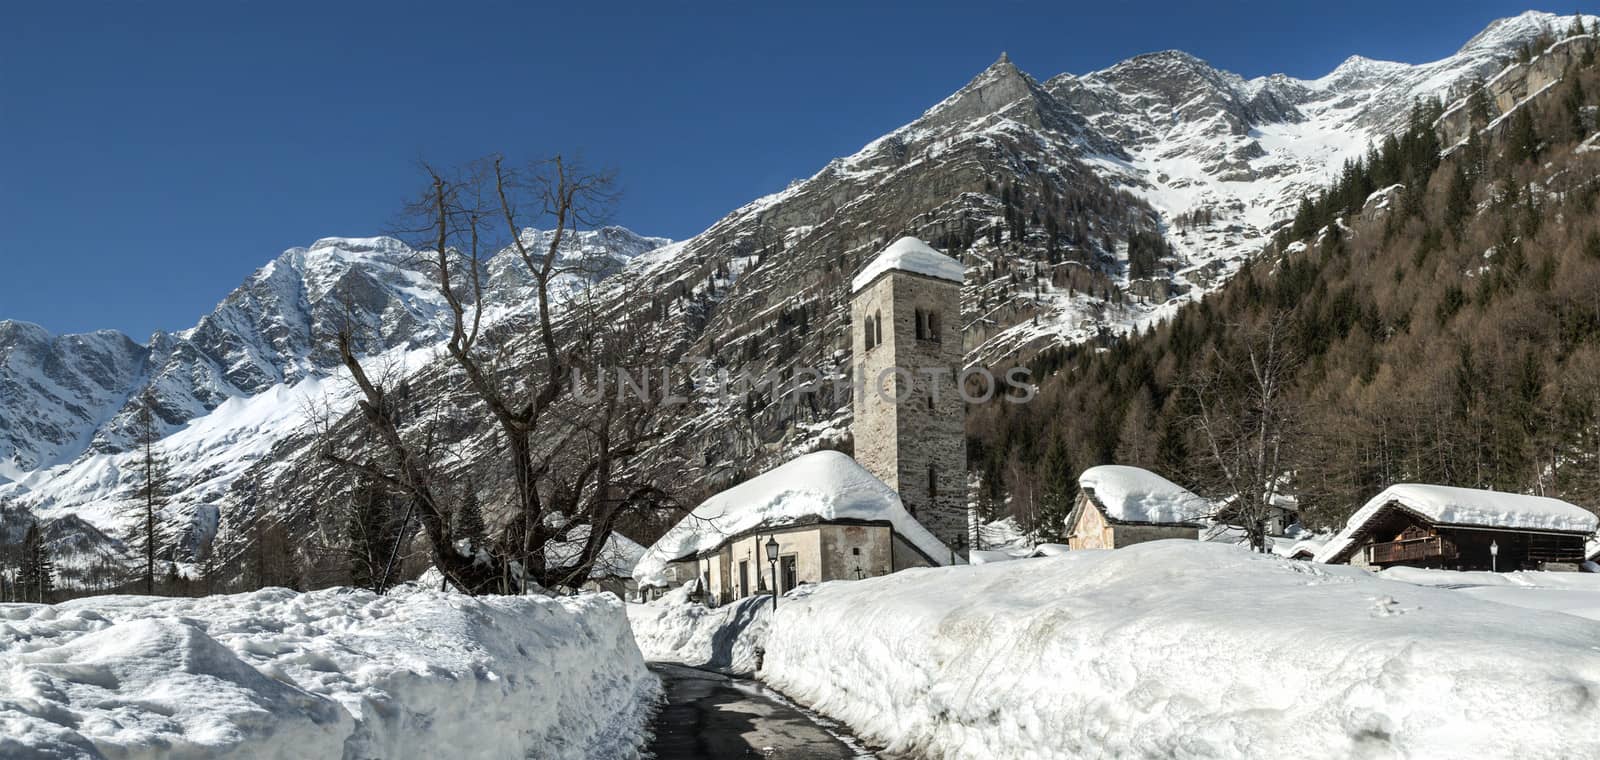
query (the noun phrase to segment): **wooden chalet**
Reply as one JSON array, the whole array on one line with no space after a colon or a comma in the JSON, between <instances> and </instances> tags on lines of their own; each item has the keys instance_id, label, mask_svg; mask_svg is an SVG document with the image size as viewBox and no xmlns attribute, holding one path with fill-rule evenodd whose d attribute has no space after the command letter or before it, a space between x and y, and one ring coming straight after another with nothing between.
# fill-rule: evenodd
<instances>
[{"instance_id":1,"label":"wooden chalet","mask_svg":"<svg viewBox=\"0 0 1600 760\"><path fill-rule=\"evenodd\" d=\"M1597 517L1587 510L1562 500L1484 490L1402 483L1385 490L1356 512L1338 535L1317 553L1316 561L1349 564L1377 569L1402 566L1463 570L1532 570L1575 566L1584 560L1586 539L1595 532Z\"/></svg>"}]
</instances>

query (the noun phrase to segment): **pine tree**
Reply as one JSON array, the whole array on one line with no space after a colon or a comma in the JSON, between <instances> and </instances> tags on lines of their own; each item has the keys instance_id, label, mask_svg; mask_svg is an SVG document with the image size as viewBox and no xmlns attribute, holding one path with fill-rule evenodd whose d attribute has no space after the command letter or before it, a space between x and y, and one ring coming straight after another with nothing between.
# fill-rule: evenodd
<instances>
[{"instance_id":1,"label":"pine tree","mask_svg":"<svg viewBox=\"0 0 1600 760\"><path fill-rule=\"evenodd\" d=\"M469 485L467 489L461 506L455 514L454 535L460 538L469 539L474 547L484 545L486 534L486 528L481 508L475 488Z\"/></svg>"},{"instance_id":2,"label":"pine tree","mask_svg":"<svg viewBox=\"0 0 1600 760\"><path fill-rule=\"evenodd\" d=\"M1575 13L1573 25L1569 31L1569 36L1586 36L1588 32L1585 27L1583 17L1581 13Z\"/></svg>"},{"instance_id":3,"label":"pine tree","mask_svg":"<svg viewBox=\"0 0 1600 760\"><path fill-rule=\"evenodd\" d=\"M351 585L378 590L390 549L392 516L389 501L381 488L369 478L360 477L352 490L350 507L346 527L347 546L350 557Z\"/></svg>"},{"instance_id":4,"label":"pine tree","mask_svg":"<svg viewBox=\"0 0 1600 760\"><path fill-rule=\"evenodd\" d=\"M1479 77L1472 82L1468 106L1471 123L1475 126L1484 126L1492 119L1493 109L1483 78Z\"/></svg>"},{"instance_id":5,"label":"pine tree","mask_svg":"<svg viewBox=\"0 0 1600 760\"><path fill-rule=\"evenodd\" d=\"M170 537L162 521L161 510L165 507L169 485L169 471L166 461L159 453L156 446L160 433L154 409L155 401L153 394L147 392L142 398L135 427L139 456L136 466L141 479L136 502L132 508L136 521L128 543L142 558L144 562L140 575L146 594L155 594L157 558L170 550Z\"/></svg>"},{"instance_id":6,"label":"pine tree","mask_svg":"<svg viewBox=\"0 0 1600 760\"><path fill-rule=\"evenodd\" d=\"M1538 158L1540 144L1528 107L1518 108L1512 119L1509 133L1506 138L1505 156L1507 161L1514 165Z\"/></svg>"},{"instance_id":7,"label":"pine tree","mask_svg":"<svg viewBox=\"0 0 1600 760\"><path fill-rule=\"evenodd\" d=\"M54 565L48 548L45 544L37 522L30 523L23 540L23 554L19 577L17 583L19 588L17 594L21 600L39 603L48 603L54 592Z\"/></svg>"}]
</instances>

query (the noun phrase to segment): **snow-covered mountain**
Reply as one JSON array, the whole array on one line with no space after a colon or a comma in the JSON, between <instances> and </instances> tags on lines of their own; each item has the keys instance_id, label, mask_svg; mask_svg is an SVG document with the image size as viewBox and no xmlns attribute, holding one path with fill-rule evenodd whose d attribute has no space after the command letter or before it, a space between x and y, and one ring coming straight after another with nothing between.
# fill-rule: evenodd
<instances>
[{"instance_id":1,"label":"snow-covered mountain","mask_svg":"<svg viewBox=\"0 0 1600 760\"><path fill-rule=\"evenodd\" d=\"M160 448L173 464L178 509L215 528L214 508L234 478L270 451L282 438L303 428L311 414L347 403L340 365L330 338L340 327L353 323L362 355L397 372L422 367L446 333L447 308L428 274L428 259L394 238L322 238L310 246L290 248L251 275L192 328L176 333L157 333L142 345L115 331L57 337L30 323L0 321L0 498L51 520L77 513L115 535L122 521L117 511L136 485L123 475L140 398L149 394L166 433ZM670 242L611 227L579 233L563 257L571 286L602 279L639 254ZM491 260L486 299L496 303L527 302L528 283L514 274L506 252ZM524 233L534 244L547 240L548 232L531 230Z\"/></svg>"},{"instance_id":2,"label":"snow-covered mountain","mask_svg":"<svg viewBox=\"0 0 1600 760\"><path fill-rule=\"evenodd\" d=\"M851 273L892 238L914 234L964 259L968 269L963 311L969 363L998 365L1023 361L1043 350L1149 324L1215 287L1253 255L1299 200L1404 122L1415 98L1460 99L1477 79L1493 79L1535 38L1560 39L1572 18L1532 12L1495 22L1447 59L1418 65L1351 58L1322 78L1302 80L1280 75L1246 79L1174 50L1139 56L1095 72L1036 80L1004 57L916 119L786 188L735 210L690 240L674 243L613 228L583 234L570 256L586 265L570 284L586 288L618 315L646 315L667 340L661 361L760 374L806 366L841 372L848 364L847 288ZM174 501L203 527L228 526L231 515L294 508L302 521L328 488L305 425L314 405L338 410L350 400L325 336L349 318L364 327L368 360L413 375L415 387L443 389L447 374L433 356L442 332L439 297L428 283L424 259L390 238L332 238L288 251L258 271L192 329L136 342L114 333L54 337L31 325L0 323L0 479L0 498L49 518L77 515L111 533L117 526L115 505L130 489L119 474L135 395L152 388L169 435L162 445L178 465L183 490ZM850 405L824 391L799 408L765 397L684 412L673 435L692 482L715 483L766 459L847 436ZM491 264L490 301L509 311L528 298L527 283L503 261Z\"/></svg>"}]
</instances>

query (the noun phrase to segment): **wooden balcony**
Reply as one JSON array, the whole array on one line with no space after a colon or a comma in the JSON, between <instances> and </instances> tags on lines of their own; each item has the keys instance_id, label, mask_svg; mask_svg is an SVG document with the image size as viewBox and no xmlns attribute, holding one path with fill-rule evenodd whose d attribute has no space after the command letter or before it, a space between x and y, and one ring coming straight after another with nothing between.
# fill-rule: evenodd
<instances>
[{"instance_id":1,"label":"wooden balcony","mask_svg":"<svg viewBox=\"0 0 1600 760\"><path fill-rule=\"evenodd\" d=\"M1371 544L1367 548L1367 556L1370 563L1380 565L1448 558L1454 555L1454 546L1444 540L1443 536L1429 536L1421 538Z\"/></svg>"}]
</instances>

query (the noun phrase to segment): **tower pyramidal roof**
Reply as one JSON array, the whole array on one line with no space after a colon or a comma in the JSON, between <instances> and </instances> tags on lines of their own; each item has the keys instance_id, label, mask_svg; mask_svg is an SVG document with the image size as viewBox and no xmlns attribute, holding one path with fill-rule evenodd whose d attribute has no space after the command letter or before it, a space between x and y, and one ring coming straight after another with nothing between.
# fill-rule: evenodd
<instances>
[{"instance_id":1,"label":"tower pyramidal roof","mask_svg":"<svg viewBox=\"0 0 1600 760\"><path fill-rule=\"evenodd\" d=\"M907 236L897 240L871 260L852 280L852 293L859 292L885 273L891 271L902 271L959 283L963 281L964 265L959 261L941 253L918 238Z\"/></svg>"}]
</instances>

